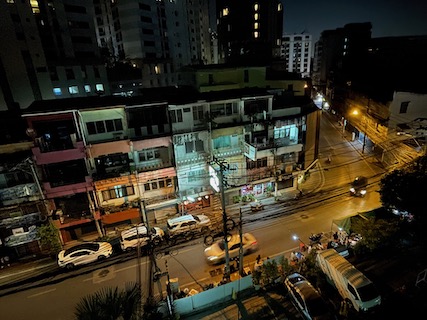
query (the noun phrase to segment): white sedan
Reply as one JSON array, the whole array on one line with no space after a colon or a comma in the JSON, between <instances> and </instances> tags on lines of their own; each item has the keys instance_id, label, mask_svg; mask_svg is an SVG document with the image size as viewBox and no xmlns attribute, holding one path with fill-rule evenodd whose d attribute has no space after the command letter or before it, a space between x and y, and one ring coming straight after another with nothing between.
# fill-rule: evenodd
<instances>
[{"instance_id":1,"label":"white sedan","mask_svg":"<svg viewBox=\"0 0 427 320\"><path fill-rule=\"evenodd\" d=\"M72 269L76 266L87 264L97 261L105 259L111 256L113 252L113 248L109 242L85 242L61 251L58 255L58 266L62 268Z\"/></svg>"},{"instance_id":2,"label":"white sedan","mask_svg":"<svg viewBox=\"0 0 427 320\"><path fill-rule=\"evenodd\" d=\"M243 255L245 255L255 251L258 249L258 244L256 238L252 234L248 233L244 233L242 236L242 241L240 241L240 237L239 235L233 235L229 236L228 241L228 246L229 258L235 258L239 256L240 242L242 242L243 249ZM204 253L208 264L214 265L221 263L225 261L225 249L224 240L222 239L217 241L213 244L205 249Z\"/></svg>"}]
</instances>

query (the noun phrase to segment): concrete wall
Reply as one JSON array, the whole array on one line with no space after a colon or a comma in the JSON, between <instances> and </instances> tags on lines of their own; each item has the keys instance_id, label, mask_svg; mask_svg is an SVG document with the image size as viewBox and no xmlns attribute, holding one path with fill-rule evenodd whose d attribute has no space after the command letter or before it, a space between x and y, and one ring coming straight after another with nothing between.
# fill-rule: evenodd
<instances>
[{"instance_id":1,"label":"concrete wall","mask_svg":"<svg viewBox=\"0 0 427 320\"><path fill-rule=\"evenodd\" d=\"M239 280L228 283L199 293L192 296L187 297L180 299L174 301L174 310L177 315L184 315L199 311L214 305L222 303L231 299L233 292L237 293L252 287L253 286L252 279L252 275L247 275L249 276L244 277Z\"/></svg>"}]
</instances>

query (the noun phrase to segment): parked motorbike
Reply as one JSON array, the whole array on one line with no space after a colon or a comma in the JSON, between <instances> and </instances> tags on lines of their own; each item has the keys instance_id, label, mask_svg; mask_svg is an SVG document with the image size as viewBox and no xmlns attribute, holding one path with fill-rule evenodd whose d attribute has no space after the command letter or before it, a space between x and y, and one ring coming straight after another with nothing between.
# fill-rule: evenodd
<instances>
[{"instance_id":1,"label":"parked motorbike","mask_svg":"<svg viewBox=\"0 0 427 320\"><path fill-rule=\"evenodd\" d=\"M255 204L251 204L251 211L253 212L260 211L264 209L264 205L261 203L259 202Z\"/></svg>"},{"instance_id":2,"label":"parked motorbike","mask_svg":"<svg viewBox=\"0 0 427 320\"><path fill-rule=\"evenodd\" d=\"M314 234L313 232L313 234L309 236L310 244L310 245L319 244L320 244L320 241L323 236L324 233L322 232L320 233Z\"/></svg>"}]
</instances>

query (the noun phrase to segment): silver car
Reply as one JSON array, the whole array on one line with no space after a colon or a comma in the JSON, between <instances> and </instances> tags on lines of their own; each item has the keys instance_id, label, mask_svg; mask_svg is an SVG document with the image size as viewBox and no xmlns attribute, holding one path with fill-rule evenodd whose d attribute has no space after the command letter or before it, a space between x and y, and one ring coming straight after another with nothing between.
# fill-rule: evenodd
<instances>
[{"instance_id":1,"label":"silver car","mask_svg":"<svg viewBox=\"0 0 427 320\"><path fill-rule=\"evenodd\" d=\"M93 262L105 259L111 256L113 252L113 248L109 242L85 242L61 251L58 255L58 266L62 268L72 269L77 266L88 264Z\"/></svg>"},{"instance_id":2,"label":"silver car","mask_svg":"<svg viewBox=\"0 0 427 320\"><path fill-rule=\"evenodd\" d=\"M305 277L298 273L293 273L286 277L284 284L291 298L292 302L305 319L310 320L328 320L337 319L326 302L322 297L318 291Z\"/></svg>"},{"instance_id":3,"label":"silver car","mask_svg":"<svg viewBox=\"0 0 427 320\"><path fill-rule=\"evenodd\" d=\"M242 236L242 241L240 241L240 237L239 235L230 235L228 239L228 246L229 258L235 258L239 256L240 242L242 242L243 249L243 254L245 255L255 251L258 249L258 243L255 237L250 233L243 233ZM225 249L224 240L220 239L214 243L210 246L206 248L204 252L206 260L209 264L213 265L221 263L225 261Z\"/></svg>"},{"instance_id":4,"label":"silver car","mask_svg":"<svg viewBox=\"0 0 427 320\"><path fill-rule=\"evenodd\" d=\"M137 249L138 244L141 248L147 246L150 238L148 235L147 228L145 225L141 224L139 225L123 231L122 230L120 238L121 250L125 251L133 249ZM164 240L164 232L161 228L153 227L150 233L153 244L157 244Z\"/></svg>"}]
</instances>

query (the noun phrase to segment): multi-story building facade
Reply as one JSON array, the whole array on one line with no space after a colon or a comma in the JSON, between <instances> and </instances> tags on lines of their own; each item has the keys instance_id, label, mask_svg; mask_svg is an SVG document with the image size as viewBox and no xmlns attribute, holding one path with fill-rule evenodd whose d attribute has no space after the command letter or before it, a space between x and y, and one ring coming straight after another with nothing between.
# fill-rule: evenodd
<instances>
[{"instance_id":1,"label":"multi-story building facade","mask_svg":"<svg viewBox=\"0 0 427 320\"><path fill-rule=\"evenodd\" d=\"M26 108L34 101L39 100L59 98L91 96L103 94L109 94L109 88L106 71L96 41L93 18L93 3L81 0L77 1L46 2L42 1L2 1L0 5L0 39L3 44L0 50L0 68L5 80L1 82L0 93L0 110L8 110Z\"/></svg>"},{"instance_id":2,"label":"multi-story building facade","mask_svg":"<svg viewBox=\"0 0 427 320\"><path fill-rule=\"evenodd\" d=\"M283 7L281 1L253 0L216 0L216 13L217 25L216 30L218 37L219 63L242 63L247 64L252 61L258 63L270 63L273 57L279 57L283 26Z\"/></svg>"},{"instance_id":3,"label":"multi-story building facade","mask_svg":"<svg viewBox=\"0 0 427 320\"><path fill-rule=\"evenodd\" d=\"M40 191L47 214L60 232L63 244L89 233L104 235L119 225L140 222L142 209L148 218L160 222L181 212L212 205L212 197L219 191L210 183L217 169L215 158L230 164L227 173L226 204L231 203L236 196L271 194L285 190L294 190L297 186L297 179L316 158L319 123L319 112L307 94L305 81L300 79L279 79L264 67L231 68L227 77L235 83L223 83L222 79L225 68L214 69L202 68L189 78L196 80L193 87L147 88L142 96L129 98L121 97L94 97L40 101L35 102L22 114L27 124L27 133L33 140L31 149L34 173L40 184ZM213 82L203 82L213 78Z\"/></svg>"},{"instance_id":4,"label":"multi-story building facade","mask_svg":"<svg viewBox=\"0 0 427 320\"><path fill-rule=\"evenodd\" d=\"M316 49L314 59L316 62L316 69L312 72L313 84L326 94L331 99L333 95L330 88L335 88L338 92L340 87L344 88L350 86L355 89L363 86L365 79L362 70L366 70L369 43L371 38L372 25L369 21L365 23L353 23L345 25L344 27L333 30L326 30L322 32L320 38L316 44Z\"/></svg>"},{"instance_id":5,"label":"multi-story building facade","mask_svg":"<svg viewBox=\"0 0 427 320\"><path fill-rule=\"evenodd\" d=\"M141 2L136 0L123 2L100 0L94 2L97 28L97 37L99 46L109 52L112 58L129 62L141 71L141 88L172 86L177 83L177 70L182 66L201 63L208 64L212 62L211 43L209 29L209 4L207 0L199 1L157 1L153 0ZM113 92L117 93L124 92L125 88L114 86Z\"/></svg>"},{"instance_id":6,"label":"multi-story building facade","mask_svg":"<svg viewBox=\"0 0 427 320\"><path fill-rule=\"evenodd\" d=\"M281 48L281 56L285 63L285 70L298 73L304 78L310 77L311 71L312 43L312 35L303 33L301 34L285 34L282 39Z\"/></svg>"}]
</instances>

